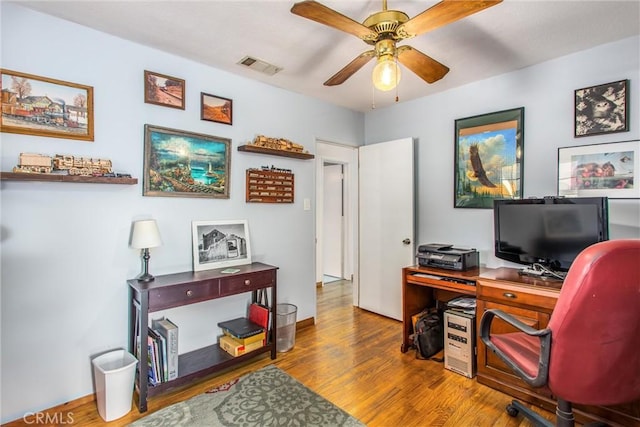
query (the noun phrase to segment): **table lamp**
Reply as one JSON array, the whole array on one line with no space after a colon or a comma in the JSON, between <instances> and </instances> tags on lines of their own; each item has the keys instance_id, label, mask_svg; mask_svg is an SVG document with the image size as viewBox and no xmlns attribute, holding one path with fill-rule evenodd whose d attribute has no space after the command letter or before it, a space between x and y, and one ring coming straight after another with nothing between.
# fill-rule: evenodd
<instances>
[{"instance_id":1,"label":"table lamp","mask_svg":"<svg viewBox=\"0 0 640 427\"><path fill-rule=\"evenodd\" d=\"M135 249L141 249L141 252L143 260L143 271L137 281L148 282L155 280L153 275L149 274L148 267L150 257L149 252L149 248L158 247L162 245L162 243L156 221L152 219L148 220L133 221L131 236L129 246Z\"/></svg>"}]
</instances>

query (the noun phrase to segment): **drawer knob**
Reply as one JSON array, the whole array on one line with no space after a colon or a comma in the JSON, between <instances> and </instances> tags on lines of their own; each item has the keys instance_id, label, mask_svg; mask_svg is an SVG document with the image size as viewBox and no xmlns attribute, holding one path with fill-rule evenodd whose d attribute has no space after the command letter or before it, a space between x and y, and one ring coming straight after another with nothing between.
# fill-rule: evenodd
<instances>
[{"instance_id":1,"label":"drawer knob","mask_svg":"<svg viewBox=\"0 0 640 427\"><path fill-rule=\"evenodd\" d=\"M251 285L251 281L248 279L247 278L244 282L245 285L247 286Z\"/></svg>"},{"instance_id":2,"label":"drawer knob","mask_svg":"<svg viewBox=\"0 0 640 427\"><path fill-rule=\"evenodd\" d=\"M517 297L515 294L509 292L505 292L504 294L503 292L503 296L507 298L514 299L518 298Z\"/></svg>"},{"instance_id":3,"label":"drawer knob","mask_svg":"<svg viewBox=\"0 0 640 427\"><path fill-rule=\"evenodd\" d=\"M193 296L193 291L191 290L187 290L186 293L187 296L189 297Z\"/></svg>"}]
</instances>

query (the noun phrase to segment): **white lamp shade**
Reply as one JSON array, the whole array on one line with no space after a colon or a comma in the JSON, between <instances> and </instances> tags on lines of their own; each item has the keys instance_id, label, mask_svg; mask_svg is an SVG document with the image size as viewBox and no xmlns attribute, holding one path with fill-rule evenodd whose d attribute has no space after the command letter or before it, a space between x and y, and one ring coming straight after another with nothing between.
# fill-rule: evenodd
<instances>
[{"instance_id":1,"label":"white lamp shade","mask_svg":"<svg viewBox=\"0 0 640 427\"><path fill-rule=\"evenodd\" d=\"M157 247L162 245L161 239L157 224L155 220L141 220L139 221L135 221L132 225L132 229L130 241L130 248L140 249Z\"/></svg>"}]
</instances>

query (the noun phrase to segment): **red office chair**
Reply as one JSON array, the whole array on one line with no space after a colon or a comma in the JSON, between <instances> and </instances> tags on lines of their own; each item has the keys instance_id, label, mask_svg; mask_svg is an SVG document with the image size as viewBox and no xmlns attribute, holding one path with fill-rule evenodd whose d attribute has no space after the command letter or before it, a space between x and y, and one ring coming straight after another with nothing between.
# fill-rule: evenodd
<instances>
[{"instance_id":1,"label":"red office chair","mask_svg":"<svg viewBox=\"0 0 640 427\"><path fill-rule=\"evenodd\" d=\"M572 403L591 405L616 405L640 399L640 352L637 347L640 340L640 240L607 240L593 245L581 252L569 269L547 328L542 330L535 330L500 310L489 309L482 315L480 331L482 341L519 376L533 387L547 387L557 399L557 426L574 427ZM550 422L515 400L507 406L508 415L515 416L520 412L538 426L553 426ZM494 316L504 320L522 332L490 335L491 322Z\"/></svg>"}]
</instances>

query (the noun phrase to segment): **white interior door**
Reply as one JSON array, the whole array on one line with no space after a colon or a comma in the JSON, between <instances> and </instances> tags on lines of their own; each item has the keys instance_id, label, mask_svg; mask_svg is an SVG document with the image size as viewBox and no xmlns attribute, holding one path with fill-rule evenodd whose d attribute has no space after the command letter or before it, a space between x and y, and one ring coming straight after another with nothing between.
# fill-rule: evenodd
<instances>
[{"instance_id":1,"label":"white interior door","mask_svg":"<svg viewBox=\"0 0 640 427\"><path fill-rule=\"evenodd\" d=\"M359 147L359 275L360 279L359 294L359 307L398 320L402 319L401 269L406 266L415 264L414 235L414 146L412 137Z\"/></svg>"}]
</instances>

